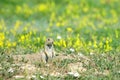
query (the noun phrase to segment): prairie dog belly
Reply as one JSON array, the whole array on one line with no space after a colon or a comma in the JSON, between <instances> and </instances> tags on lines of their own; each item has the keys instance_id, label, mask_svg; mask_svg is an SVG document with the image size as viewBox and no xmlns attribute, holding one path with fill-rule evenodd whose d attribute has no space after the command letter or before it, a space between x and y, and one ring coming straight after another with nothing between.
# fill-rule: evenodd
<instances>
[{"instance_id":1,"label":"prairie dog belly","mask_svg":"<svg viewBox=\"0 0 120 80\"><path fill-rule=\"evenodd\" d=\"M53 57L53 50L52 49L48 49L47 52L46 52L48 57L51 58Z\"/></svg>"}]
</instances>

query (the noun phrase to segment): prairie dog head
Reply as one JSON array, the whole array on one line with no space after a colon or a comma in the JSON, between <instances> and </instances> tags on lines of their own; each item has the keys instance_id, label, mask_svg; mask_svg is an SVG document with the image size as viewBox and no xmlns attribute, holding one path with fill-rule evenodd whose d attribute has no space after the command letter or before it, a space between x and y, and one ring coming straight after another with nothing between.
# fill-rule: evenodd
<instances>
[{"instance_id":1,"label":"prairie dog head","mask_svg":"<svg viewBox=\"0 0 120 80\"><path fill-rule=\"evenodd\" d=\"M45 46L49 48L49 49L53 47L53 42L54 42L52 38L47 38L45 44Z\"/></svg>"}]
</instances>

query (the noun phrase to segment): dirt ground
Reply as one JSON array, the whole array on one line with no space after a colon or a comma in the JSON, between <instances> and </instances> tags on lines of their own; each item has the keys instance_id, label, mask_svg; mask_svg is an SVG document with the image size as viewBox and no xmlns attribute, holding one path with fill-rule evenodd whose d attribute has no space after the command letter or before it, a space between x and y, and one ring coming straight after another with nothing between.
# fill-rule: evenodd
<instances>
[{"instance_id":1,"label":"dirt ground","mask_svg":"<svg viewBox=\"0 0 120 80\"><path fill-rule=\"evenodd\" d=\"M72 75L76 77L79 77L81 73L87 72L87 67L85 67L85 65L87 66L91 66L95 67L95 65L93 61L86 56L82 55L83 54L75 55L72 54L68 55L62 54L60 53L59 55L55 56L53 60L52 60L47 63L46 64L41 62L41 58L39 53L35 53L35 54L18 55L14 55L15 64L20 65L19 67L20 71L19 74L15 75L14 78L24 77L27 76L27 78L34 77L33 75L37 73L39 73L43 75L44 76L51 75L49 76L63 77L67 75ZM104 74L99 72L98 72L96 68L95 71L96 69L95 73L98 74ZM107 72L104 73L105 75L109 73Z\"/></svg>"}]
</instances>

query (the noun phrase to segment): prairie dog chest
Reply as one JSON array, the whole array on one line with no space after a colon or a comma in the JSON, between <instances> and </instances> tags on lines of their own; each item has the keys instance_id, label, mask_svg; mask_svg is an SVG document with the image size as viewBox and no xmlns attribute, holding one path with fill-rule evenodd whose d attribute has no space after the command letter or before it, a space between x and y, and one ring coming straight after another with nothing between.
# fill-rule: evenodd
<instances>
[{"instance_id":1,"label":"prairie dog chest","mask_svg":"<svg viewBox=\"0 0 120 80\"><path fill-rule=\"evenodd\" d=\"M47 54L48 57L51 58L53 57L53 49L48 49L46 50L45 50Z\"/></svg>"}]
</instances>

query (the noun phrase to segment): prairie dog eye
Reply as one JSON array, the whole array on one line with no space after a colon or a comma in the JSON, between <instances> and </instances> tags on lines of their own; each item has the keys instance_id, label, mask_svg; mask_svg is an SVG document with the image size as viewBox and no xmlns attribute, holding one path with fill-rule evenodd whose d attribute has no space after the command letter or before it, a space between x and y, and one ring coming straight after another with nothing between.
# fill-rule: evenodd
<instances>
[{"instance_id":1,"label":"prairie dog eye","mask_svg":"<svg viewBox=\"0 0 120 80\"><path fill-rule=\"evenodd\" d=\"M49 41L50 41L49 37L48 40Z\"/></svg>"}]
</instances>

